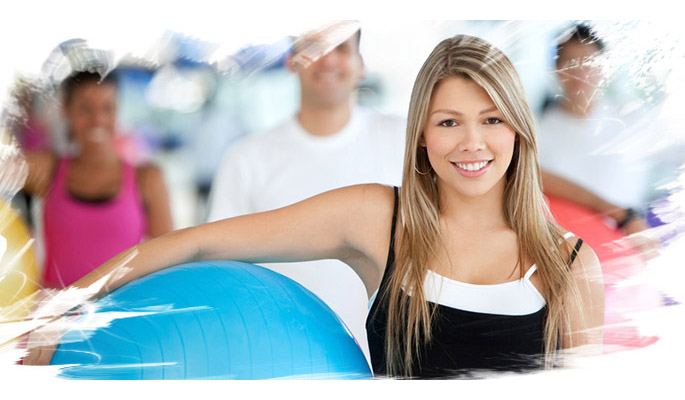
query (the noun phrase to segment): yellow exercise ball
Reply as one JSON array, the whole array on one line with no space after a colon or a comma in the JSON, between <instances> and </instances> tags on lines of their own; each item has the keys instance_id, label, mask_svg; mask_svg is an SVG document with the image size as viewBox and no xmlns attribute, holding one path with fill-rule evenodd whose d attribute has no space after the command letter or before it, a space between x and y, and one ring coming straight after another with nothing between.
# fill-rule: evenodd
<instances>
[{"instance_id":1,"label":"yellow exercise ball","mask_svg":"<svg viewBox=\"0 0 685 400\"><path fill-rule=\"evenodd\" d=\"M38 289L39 273L34 252L34 240L20 215L8 204L0 199L0 317L6 320L24 317L30 310L30 302L20 302L27 296L33 293Z\"/></svg>"}]
</instances>

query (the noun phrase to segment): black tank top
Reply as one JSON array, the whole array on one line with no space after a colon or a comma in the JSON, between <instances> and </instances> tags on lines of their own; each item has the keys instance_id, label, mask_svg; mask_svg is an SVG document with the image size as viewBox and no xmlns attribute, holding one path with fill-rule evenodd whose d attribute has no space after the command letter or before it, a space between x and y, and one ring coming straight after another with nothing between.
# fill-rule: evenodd
<instances>
[{"instance_id":1,"label":"black tank top","mask_svg":"<svg viewBox=\"0 0 685 400\"><path fill-rule=\"evenodd\" d=\"M413 378L472 378L481 373L502 372L522 372L541 369L543 365L544 342L543 335L547 306L534 313L526 315L502 315L467 311L429 302L429 309L437 308L431 327L432 340L427 343L423 342L418 354L413 355L414 364L412 374ZM385 350L385 341L387 321L387 299L388 283L394 267L394 241L398 203L398 188L395 186L395 202L388 258L378 293L367 318L366 325L371 361L375 376L387 376ZM568 264L572 263L582 243L579 238Z\"/></svg>"}]
</instances>

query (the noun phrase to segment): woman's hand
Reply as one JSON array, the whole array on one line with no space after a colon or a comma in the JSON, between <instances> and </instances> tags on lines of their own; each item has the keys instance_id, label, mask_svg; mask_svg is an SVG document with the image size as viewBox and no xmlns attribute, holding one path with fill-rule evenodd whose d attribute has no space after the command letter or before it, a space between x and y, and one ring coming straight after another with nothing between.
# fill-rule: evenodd
<instances>
[{"instance_id":1,"label":"woman's hand","mask_svg":"<svg viewBox=\"0 0 685 400\"><path fill-rule=\"evenodd\" d=\"M93 285L93 287L84 289L70 288L62 290L50 289L43 289L35 294L36 307L26 320L31 329L25 336L27 353L22 362L25 365L49 365L56 349L74 316L79 314L83 304L87 304L94 291L99 285Z\"/></svg>"},{"instance_id":2,"label":"woman's hand","mask_svg":"<svg viewBox=\"0 0 685 400\"><path fill-rule=\"evenodd\" d=\"M29 333L27 345L27 354L23 360L23 365L49 365L52 359L63 333L62 331L55 329L39 329Z\"/></svg>"}]
</instances>

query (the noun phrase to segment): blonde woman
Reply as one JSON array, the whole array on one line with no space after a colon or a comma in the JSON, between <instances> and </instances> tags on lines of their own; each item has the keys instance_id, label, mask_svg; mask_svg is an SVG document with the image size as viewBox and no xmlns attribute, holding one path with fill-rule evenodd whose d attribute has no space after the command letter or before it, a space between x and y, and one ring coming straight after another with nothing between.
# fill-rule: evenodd
<instances>
[{"instance_id":1,"label":"blonde woman","mask_svg":"<svg viewBox=\"0 0 685 400\"><path fill-rule=\"evenodd\" d=\"M126 260L131 272L109 279L108 290L155 271L184 262L214 259L232 259L253 262L294 261L334 258L344 261L360 276L372 301L367 327L374 373L378 376L405 377L453 377L480 371L519 371L552 367L563 349L600 344L603 313L603 290L598 262L593 251L549 220L541 190L532 115L515 69L503 53L481 39L461 35L441 42L428 58L417 77L410 104L402 189L376 185L360 185L334 190L278 210L234 218L178 231L136 246L136 253L122 253L73 285L85 288L113 271ZM45 348L31 352L26 363L49 363L53 350Z\"/></svg>"}]
</instances>

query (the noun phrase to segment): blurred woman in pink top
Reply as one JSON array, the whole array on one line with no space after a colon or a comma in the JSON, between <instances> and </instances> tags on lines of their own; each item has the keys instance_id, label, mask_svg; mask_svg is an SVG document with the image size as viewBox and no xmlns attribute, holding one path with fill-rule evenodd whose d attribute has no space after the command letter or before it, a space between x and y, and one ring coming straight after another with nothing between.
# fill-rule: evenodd
<instances>
[{"instance_id":1,"label":"blurred woman in pink top","mask_svg":"<svg viewBox=\"0 0 685 400\"><path fill-rule=\"evenodd\" d=\"M64 287L74 282L117 253L148 238L158 236L170 231L172 225L168 196L161 171L154 165L134 166L124 161L115 150L114 143L117 108L117 87L115 77L111 74L103 76L93 72L75 72L62 82L62 109L71 139L76 145L77 150L71 158L63 158L52 152L26 153L30 173L23 189L44 199L43 214L45 249L45 265L42 284L46 287Z\"/></svg>"}]
</instances>

